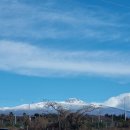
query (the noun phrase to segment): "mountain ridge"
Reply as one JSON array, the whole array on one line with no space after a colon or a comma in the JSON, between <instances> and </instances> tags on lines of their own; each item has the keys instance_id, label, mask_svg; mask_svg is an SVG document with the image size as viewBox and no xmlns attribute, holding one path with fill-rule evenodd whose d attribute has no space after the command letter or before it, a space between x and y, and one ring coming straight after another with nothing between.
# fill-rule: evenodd
<instances>
[{"instance_id":1,"label":"mountain ridge","mask_svg":"<svg viewBox=\"0 0 130 130\"><path fill-rule=\"evenodd\" d=\"M93 114L96 114L98 109L102 110L102 114L122 114L126 113L123 111L127 111L128 115L130 115L129 113L130 107L130 103L129 105L130 99L130 93L124 93L117 96L113 97L112 97L105 101L101 103L93 102L94 103L89 103L76 98L70 98L64 101L45 101L29 104L24 104L12 107L1 107L0 109L0 113L2 113L6 114L12 111L13 112L17 114L21 114L25 112L30 114L39 113L48 113L52 112L52 109L48 108L47 105L49 103L55 103L63 108L68 110L75 111L83 108L84 107L91 105L93 106L95 110L94 109Z\"/></svg>"}]
</instances>

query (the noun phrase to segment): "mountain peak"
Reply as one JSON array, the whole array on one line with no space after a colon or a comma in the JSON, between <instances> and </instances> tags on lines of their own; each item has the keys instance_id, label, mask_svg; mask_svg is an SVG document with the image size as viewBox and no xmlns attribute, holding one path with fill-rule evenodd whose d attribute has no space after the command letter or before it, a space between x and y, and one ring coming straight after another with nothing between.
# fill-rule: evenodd
<instances>
[{"instance_id":1,"label":"mountain peak","mask_svg":"<svg viewBox=\"0 0 130 130\"><path fill-rule=\"evenodd\" d=\"M70 98L68 99L64 102L68 103L81 104L85 103L85 102L79 99L75 98Z\"/></svg>"}]
</instances>

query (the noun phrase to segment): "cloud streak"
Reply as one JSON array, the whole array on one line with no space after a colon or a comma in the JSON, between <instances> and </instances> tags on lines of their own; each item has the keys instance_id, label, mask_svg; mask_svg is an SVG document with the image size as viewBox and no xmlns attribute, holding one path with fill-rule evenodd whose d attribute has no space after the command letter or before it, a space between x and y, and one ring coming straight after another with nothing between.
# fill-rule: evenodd
<instances>
[{"instance_id":1,"label":"cloud streak","mask_svg":"<svg viewBox=\"0 0 130 130\"><path fill-rule=\"evenodd\" d=\"M0 19L1 17L0 26L1 24L0 29L1 30L0 37L5 38L21 38L42 39L46 39L48 38L53 39L74 38L95 39L101 41L119 40L128 42L127 34L128 34L127 28L129 28L129 24L122 22L122 19L123 15L119 14L112 14L108 11L104 11L102 7L95 8L97 7L83 9L79 6L72 11L71 9L67 8L67 4L66 6L62 8L64 9L58 8L58 1L53 1L50 5L50 1L46 1L39 3L43 5L41 6L36 6L35 8L30 4L21 1L21 2L17 0L11 2L7 1L1 1L0 4Z\"/></svg>"},{"instance_id":2,"label":"cloud streak","mask_svg":"<svg viewBox=\"0 0 130 130\"><path fill-rule=\"evenodd\" d=\"M87 52L79 51L81 52L75 51L71 51L73 52L67 51L60 51L52 49L49 49L42 47L35 46L27 43L14 42L8 41L0 41L0 70L9 71L14 73L27 75L34 76L63 76L74 75L72 76L79 75L91 75L112 76L130 76L130 60L126 58L129 54L128 53L124 54L121 52L112 52L106 51L108 52L102 51L85 51Z\"/></svg>"},{"instance_id":3,"label":"cloud streak","mask_svg":"<svg viewBox=\"0 0 130 130\"><path fill-rule=\"evenodd\" d=\"M129 106L130 98L130 93L125 93L121 94L117 96L109 98L109 99L102 104L113 107L120 108L124 109L125 106L126 110L130 110L130 104Z\"/></svg>"}]
</instances>

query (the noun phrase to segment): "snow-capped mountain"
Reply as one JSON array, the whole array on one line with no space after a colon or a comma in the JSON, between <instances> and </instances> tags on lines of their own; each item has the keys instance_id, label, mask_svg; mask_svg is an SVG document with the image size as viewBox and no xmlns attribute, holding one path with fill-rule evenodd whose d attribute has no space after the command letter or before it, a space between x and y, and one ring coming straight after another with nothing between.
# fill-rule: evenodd
<instances>
[{"instance_id":1,"label":"snow-capped mountain","mask_svg":"<svg viewBox=\"0 0 130 130\"><path fill-rule=\"evenodd\" d=\"M70 98L65 101L67 103L80 104L85 104L87 103L79 99L75 98Z\"/></svg>"},{"instance_id":2,"label":"snow-capped mountain","mask_svg":"<svg viewBox=\"0 0 130 130\"><path fill-rule=\"evenodd\" d=\"M11 107L1 107L0 109L0 113L9 114L7 113L12 112L16 114L23 114L24 112L29 114L40 113L49 113L54 112L54 109L50 107L48 107L47 103L56 103L57 106L61 106L63 108L71 111L75 111L91 105L94 109L90 114L98 114L100 113L101 115L108 114L117 114L115 115L124 114L125 110L128 116L130 117L130 111L129 113L130 107L130 93L125 93L127 94L122 94L118 96L114 97L112 97L103 103L88 103L81 100L80 99L72 98L69 99L64 101L46 102L48 101L36 103L30 104L24 104L19 106Z\"/></svg>"},{"instance_id":3,"label":"snow-capped mountain","mask_svg":"<svg viewBox=\"0 0 130 130\"><path fill-rule=\"evenodd\" d=\"M11 107L4 107L0 108L0 113L6 113L13 112L17 114L23 114L25 112L29 114L40 113L46 113L53 112L53 109L49 107L47 107L47 104L50 103L56 103L56 105L62 106L62 108L69 110L76 110L80 109L84 106L85 106L89 105L85 102L81 100L75 98L71 98L65 101L52 101L46 102L48 101L36 103L30 104L24 104L19 106Z\"/></svg>"}]
</instances>

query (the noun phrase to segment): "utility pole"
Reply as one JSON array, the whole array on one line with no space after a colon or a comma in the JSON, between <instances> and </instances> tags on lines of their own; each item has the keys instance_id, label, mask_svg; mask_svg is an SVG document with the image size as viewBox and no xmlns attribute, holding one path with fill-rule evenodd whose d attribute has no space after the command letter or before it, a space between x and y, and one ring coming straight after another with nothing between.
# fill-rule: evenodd
<instances>
[{"instance_id":1,"label":"utility pole","mask_svg":"<svg viewBox=\"0 0 130 130\"><path fill-rule=\"evenodd\" d=\"M114 116L113 118L114 114L113 112L111 116L112 120L111 118L112 123L111 121L111 127L114 127Z\"/></svg>"},{"instance_id":2,"label":"utility pole","mask_svg":"<svg viewBox=\"0 0 130 130\"><path fill-rule=\"evenodd\" d=\"M124 114L125 122L127 118L126 109L126 97L124 97Z\"/></svg>"},{"instance_id":3,"label":"utility pole","mask_svg":"<svg viewBox=\"0 0 130 130\"><path fill-rule=\"evenodd\" d=\"M100 123L101 119L100 114L100 106L98 109L98 130L100 127Z\"/></svg>"},{"instance_id":4,"label":"utility pole","mask_svg":"<svg viewBox=\"0 0 130 130\"><path fill-rule=\"evenodd\" d=\"M15 121L14 123L16 126L17 122L17 118L15 113Z\"/></svg>"},{"instance_id":5,"label":"utility pole","mask_svg":"<svg viewBox=\"0 0 130 130\"><path fill-rule=\"evenodd\" d=\"M29 104L29 120L31 123L31 116L30 112L31 108L31 104Z\"/></svg>"}]
</instances>

